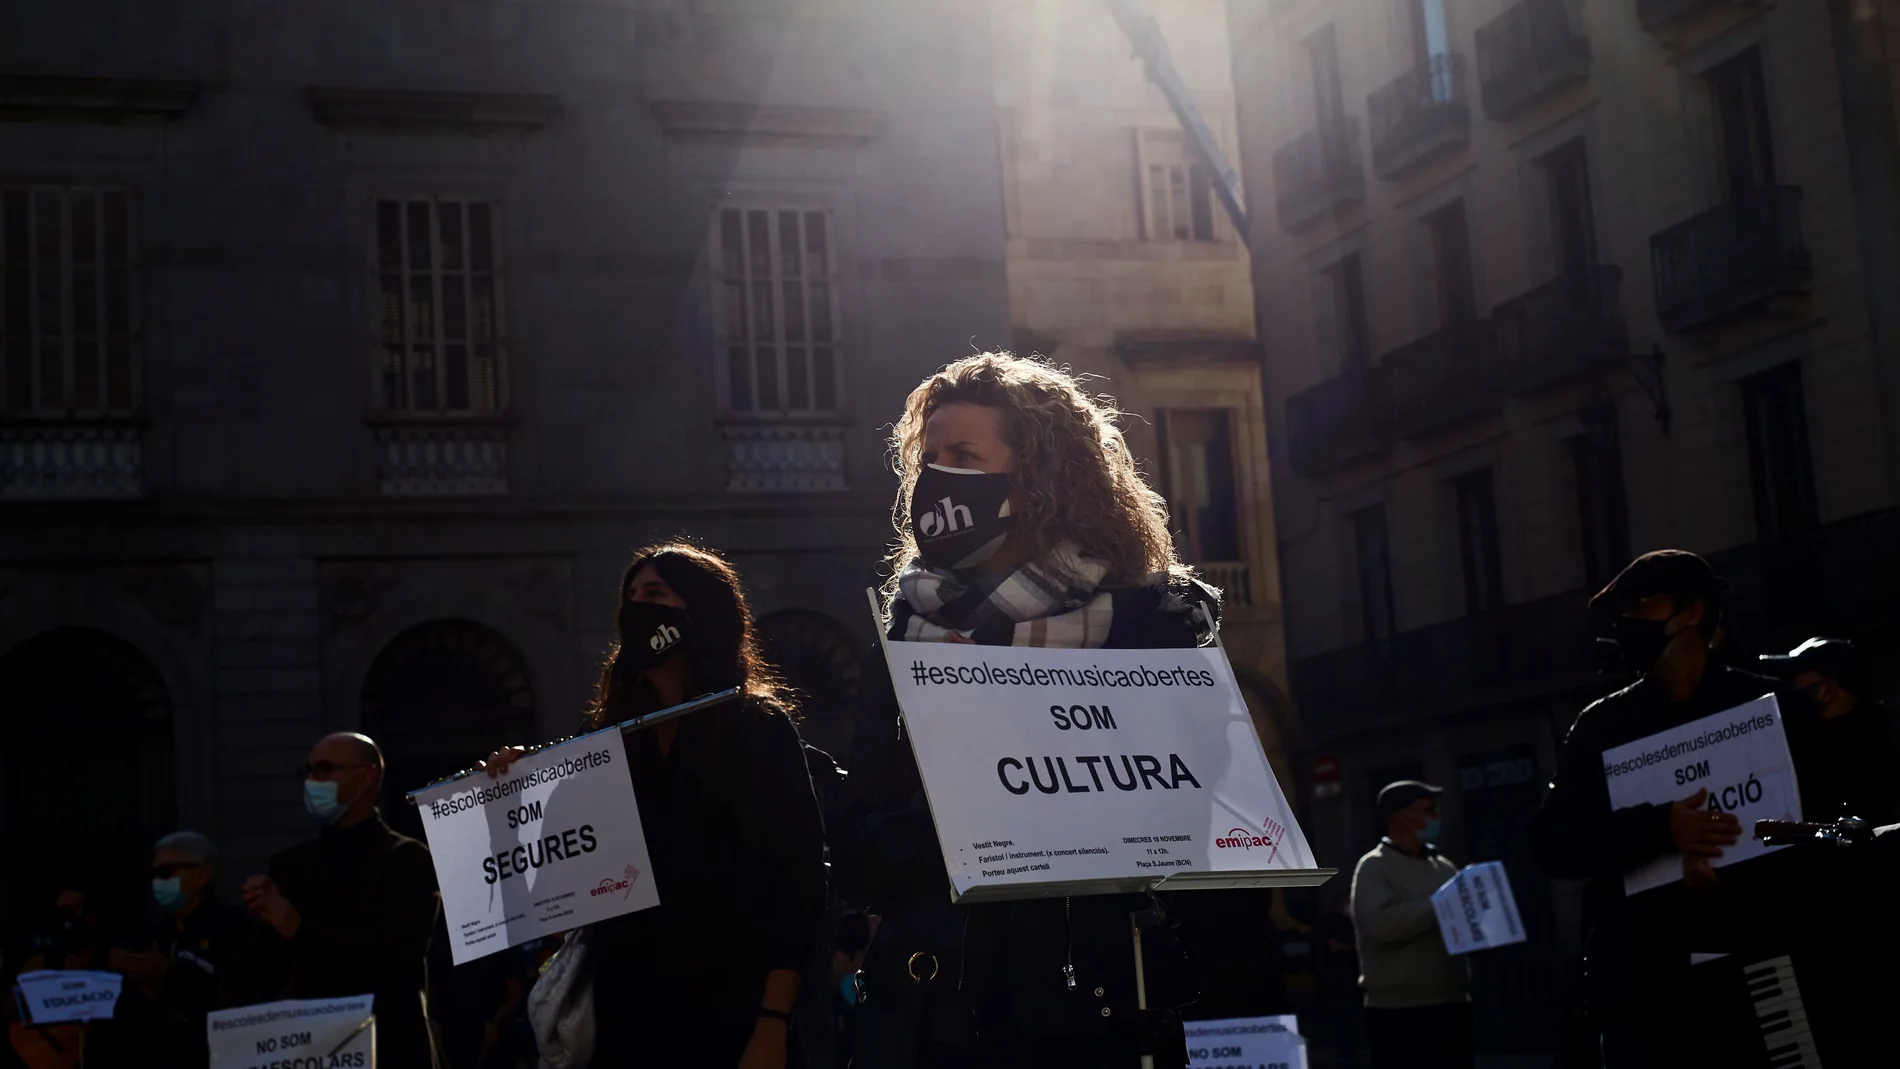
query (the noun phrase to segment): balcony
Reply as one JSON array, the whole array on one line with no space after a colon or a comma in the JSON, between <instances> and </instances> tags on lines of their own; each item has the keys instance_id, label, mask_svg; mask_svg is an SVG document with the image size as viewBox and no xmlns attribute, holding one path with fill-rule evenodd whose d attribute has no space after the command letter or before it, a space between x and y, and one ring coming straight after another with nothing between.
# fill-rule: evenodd
<instances>
[{"instance_id":1,"label":"balcony","mask_svg":"<svg viewBox=\"0 0 1900 1069\"><path fill-rule=\"evenodd\" d=\"M1358 366L1286 399L1286 422L1289 456L1293 469L1303 475L1315 475L1345 463L1383 450L1388 444L1377 377L1371 369Z\"/></svg>"},{"instance_id":2,"label":"balcony","mask_svg":"<svg viewBox=\"0 0 1900 1069\"><path fill-rule=\"evenodd\" d=\"M1515 394L1535 393L1619 364L1629 356L1630 337L1620 304L1621 269L1606 265L1588 271L1564 276L1495 307L1492 320L1497 359L1509 393Z\"/></svg>"},{"instance_id":3,"label":"balcony","mask_svg":"<svg viewBox=\"0 0 1900 1069\"><path fill-rule=\"evenodd\" d=\"M1291 682L1304 732L1318 737L1375 726L1383 720L1450 711L1526 691L1550 692L1591 682L1596 661L1584 591L1577 591L1505 607L1496 613L1458 619L1294 661Z\"/></svg>"},{"instance_id":4,"label":"balcony","mask_svg":"<svg viewBox=\"0 0 1900 1069\"><path fill-rule=\"evenodd\" d=\"M1222 562L1196 561L1194 567L1202 581L1222 592L1224 604L1231 605L1253 605L1249 565L1245 562Z\"/></svg>"},{"instance_id":5,"label":"balcony","mask_svg":"<svg viewBox=\"0 0 1900 1069\"><path fill-rule=\"evenodd\" d=\"M1361 202L1365 195L1365 178L1359 145L1360 129L1357 119L1348 117L1325 122L1278 149L1273 156L1277 215L1281 228L1292 231L1355 202Z\"/></svg>"},{"instance_id":6,"label":"balcony","mask_svg":"<svg viewBox=\"0 0 1900 1069\"><path fill-rule=\"evenodd\" d=\"M1776 298L1804 294L1811 286L1812 262L1802 237L1799 208L1802 195L1800 187L1774 186L1737 193L1728 202L1652 236L1651 244L1657 313L1664 327L1673 332L1686 331L1741 314Z\"/></svg>"},{"instance_id":7,"label":"balcony","mask_svg":"<svg viewBox=\"0 0 1900 1069\"><path fill-rule=\"evenodd\" d=\"M47 425L0 428L0 500L103 500L137 498L143 493L142 430L136 426Z\"/></svg>"},{"instance_id":8,"label":"balcony","mask_svg":"<svg viewBox=\"0 0 1900 1069\"><path fill-rule=\"evenodd\" d=\"M374 429L380 457L378 471L381 494L392 496L447 496L507 494L508 490L508 429L502 425L445 423L436 424L390 425Z\"/></svg>"},{"instance_id":9,"label":"balcony","mask_svg":"<svg viewBox=\"0 0 1900 1069\"><path fill-rule=\"evenodd\" d=\"M1726 8L1751 7L1761 6L1760 0L1635 0L1639 21L1644 29L1652 32L1671 27L1706 13Z\"/></svg>"},{"instance_id":10,"label":"balcony","mask_svg":"<svg viewBox=\"0 0 1900 1069\"><path fill-rule=\"evenodd\" d=\"M1591 46L1581 27L1578 0L1526 0L1477 29L1476 40L1481 98L1485 114L1493 120L1510 119L1555 93L1588 79L1591 65Z\"/></svg>"},{"instance_id":11,"label":"balcony","mask_svg":"<svg viewBox=\"0 0 1900 1069\"><path fill-rule=\"evenodd\" d=\"M1414 437L1501 408L1504 398L1503 381L1490 333L1490 322L1473 319L1455 323L1387 354L1381 362L1389 404L1393 431L1399 438Z\"/></svg>"},{"instance_id":12,"label":"balcony","mask_svg":"<svg viewBox=\"0 0 1900 1069\"><path fill-rule=\"evenodd\" d=\"M1374 171L1382 179L1400 178L1445 152L1465 146L1469 142L1470 116L1464 58L1455 54L1439 54L1368 97Z\"/></svg>"},{"instance_id":13,"label":"balcony","mask_svg":"<svg viewBox=\"0 0 1900 1069\"><path fill-rule=\"evenodd\" d=\"M845 428L836 426L794 425L737 425L724 428L727 456L728 490L733 492L804 493L846 490L844 463Z\"/></svg>"}]
</instances>

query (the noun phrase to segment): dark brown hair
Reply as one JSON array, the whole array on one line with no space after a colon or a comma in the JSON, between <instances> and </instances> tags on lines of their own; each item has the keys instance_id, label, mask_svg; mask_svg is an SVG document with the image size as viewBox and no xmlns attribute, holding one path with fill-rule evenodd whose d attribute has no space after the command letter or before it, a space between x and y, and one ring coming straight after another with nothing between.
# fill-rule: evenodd
<instances>
[{"instance_id":1,"label":"dark brown hair","mask_svg":"<svg viewBox=\"0 0 1900 1069\"><path fill-rule=\"evenodd\" d=\"M619 589L619 603L625 603L637 574L649 565L683 599L695 635L689 651L692 687L701 694L737 687L748 697L747 705L764 712L794 717L794 707L775 671L762 658L754 622L736 571L719 553L683 542L669 542L639 549L623 574ZM619 649L625 638L616 628L616 641L601 671L590 713L590 723L597 728L657 710L657 696L644 678L619 669Z\"/></svg>"}]
</instances>

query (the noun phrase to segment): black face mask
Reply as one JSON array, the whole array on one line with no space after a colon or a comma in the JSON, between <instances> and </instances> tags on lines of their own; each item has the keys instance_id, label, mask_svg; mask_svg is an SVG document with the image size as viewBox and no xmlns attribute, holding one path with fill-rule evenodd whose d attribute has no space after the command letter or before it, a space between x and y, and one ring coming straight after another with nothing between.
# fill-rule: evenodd
<instances>
[{"instance_id":1,"label":"black face mask","mask_svg":"<svg viewBox=\"0 0 1900 1069\"><path fill-rule=\"evenodd\" d=\"M627 601L622 605L617 618L620 646L617 660L620 667L635 673L643 673L684 652L692 642L691 618L685 609L653 602Z\"/></svg>"},{"instance_id":2,"label":"black face mask","mask_svg":"<svg viewBox=\"0 0 1900 1069\"><path fill-rule=\"evenodd\" d=\"M1664 633L1669 620L1653 620L1619 616L1614 623L1614 635L1624 666L1632 672L1647 673L1653 669L1675 636Z\"/></svg>"},{"instance_id":3,"label":"black face mask","mask_svg":"<svg viewBox=\"0 0 1900 1069\"><path fill-rule=\"evenodd\" d=\"M1008 473L984 473L929 464L919 473L911 502L912 530L922 559L933 568L956 569L971 567L989 558L999 549L1015 522L1007 504L1012 487Z\"/></svg>"}]
</instances>

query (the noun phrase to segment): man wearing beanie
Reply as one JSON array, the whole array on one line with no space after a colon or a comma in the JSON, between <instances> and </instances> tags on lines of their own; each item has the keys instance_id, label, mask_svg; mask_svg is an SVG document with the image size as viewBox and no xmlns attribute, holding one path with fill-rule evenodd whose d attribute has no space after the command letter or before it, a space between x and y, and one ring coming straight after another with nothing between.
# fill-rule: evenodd
<instances>
[{"instance_id":1,"label":"man wearing beanie","mask_svg":"<svg viewBox=\"0 0 1900 1069\"><path fill-rule=\"evenodd\" d=\"M1358 938L1369 1047L1373 1069L1470 1069L1473 1060L1472 1019L1467 993L1468 971L1465 961L1448 955L1430 896L1458 873L1457 866L1438 852L1434 842L1439 836L1436 800L1442 788L1406 779L1385 786L1378 795L1376 814L1384 836L1357 864L1352 882L1351 907Z\"/></svg>"}]
</instances>

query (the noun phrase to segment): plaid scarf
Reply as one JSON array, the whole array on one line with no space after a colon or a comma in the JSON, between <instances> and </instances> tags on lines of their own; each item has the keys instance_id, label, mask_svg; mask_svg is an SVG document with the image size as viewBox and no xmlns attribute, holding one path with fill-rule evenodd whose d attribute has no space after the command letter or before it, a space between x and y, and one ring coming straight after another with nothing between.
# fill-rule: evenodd
<instances>
[{"instance_id":1,"label":"plaid scarf","mask_svg":"<svg viewBox=\"0 0 1900 1069\"><path fill-rule=\"evenodd\" d=\"M949 641L952 633L986 644L1065 648L1100 648L1107 639L1114 616L1114 596L1098 588L1107 566L1083 555L1073 544L1063 543L1047 554L1000 576L969 578L915 563L899 576L899 595L893 607L891 637L907 641Z\"/></svg>"}]
</instances>

